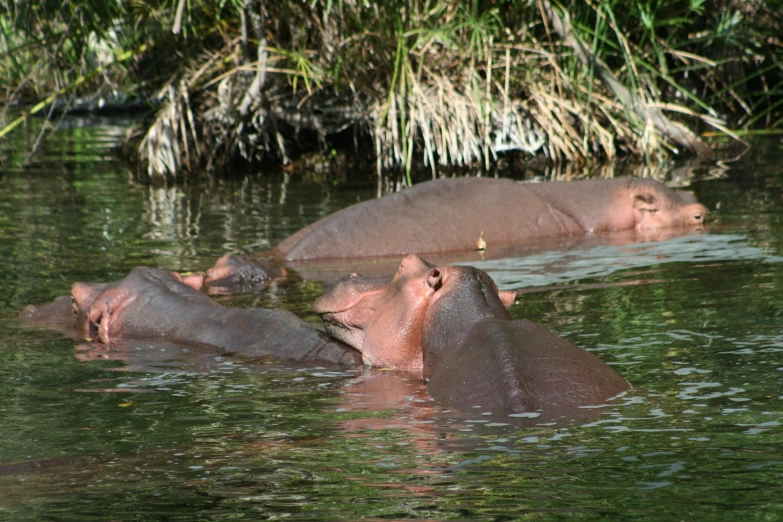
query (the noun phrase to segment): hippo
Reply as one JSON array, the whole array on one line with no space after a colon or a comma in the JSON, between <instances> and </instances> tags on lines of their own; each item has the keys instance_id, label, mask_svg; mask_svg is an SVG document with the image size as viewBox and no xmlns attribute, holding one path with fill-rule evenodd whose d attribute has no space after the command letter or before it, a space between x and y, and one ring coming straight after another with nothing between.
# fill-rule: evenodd
<instances>
[{"instance_id":1,"label":"hippo","mask_svg":"<svg viewBox=\"0 0 783 522\"><path fill-rule=\"evenodd\" d=\"M205 290L211 295L237 294L254 292L266 289L271 282L277 279L285 278L288 274L285 268L270 258L260 258L254 259L250 262L242 257L231 254L226 254L218 259L214 266L208 269L203 280Z\"/></svg>"},{"instance_id":2,"label":"hippo","mask_svg":"<svg viewBox=\"0 0 783 522\"><path fill-rule=\"evenodd\" d=\"M508 179L464 177L443 179L418 184L401 192L356 204L326 217L302 229L284 240L272 252L252 255L251 263L270 262L299 268L315 264L327 264L339 261L400 256L413 252L424 255L463 253L480 249L494 252L516 245L524 245L559 237L580 237L590 234L632 230L640 233L671 228L689 230L702 228L708 211L690 193L671 190L656 180L623 178L541 183L521 183ZM206 284L230 287L231 278L236 277L240 287L248 277L237 268L246 265L223 257L218 264L207 272ZM254 274L253 278L262 279L264 275Z\"/></svg>"},{"instance_id":3,"label":"hippo","mask_svg":"<svg viewBox=\"0 0 783 522\"><path fill-rule=\"evenodd\" d=\"M598 357L555 335L543 327L527 320L512 320L507 308L514 301L514 292L500 291L487 273L472 267L435 267L414 254L403 259L397 274L390 278L367 279L355 274L337 283L333 289L315 302L314 308L323 318L327 333L359 349L366 364L422 371L428 382L429 394L440 404L461 409L480 407L496 414L511 414L552 409L563 411L602 404L606 400L630 389L626 381Z\"/></svg>"},{"instance_id":4,"label":"hippo","mask_svg":"<svg viewBox=\"0 0 783 522\"><path fill-rule=\"evenodd\" d=\"M271 358L301 364L328 364L349 367L362 366L361 356L358 351L330 337L313 325L300 319L290 312L281 310L226 308L200 292L201 280L199 276L186 276L153 268L137 267L123 280L113 283L74 283L71 297L60 297L48 305L28 306L22 313L22 320L63 330L77 338L82 337L95 338L107 344L115 338L143 339L210 348L221 354L237 354L254 358Z\"/></svg>"},{"instance_id":5,"label":"hippo","mask_svg":"<svg viewBox=\"0 0 783 522\"><path fill-rule=\"evenodd\" d=\"M312 308L320 315L326 330L331 336L359 349L366 365L394 368L400 370L421 371L425 369L422 343L425 315L439 283L434 279L440 273L438 269L416 255L408 255L401 262L397 271L393 276L373 278L367 278L355 273L337 282L331 290L316 300ZM511 306L515 297L515 291L499 291L487 275L491 285L488 289L494 292L503 306Z\"/></svg>"},{"instance_id":6,"label":"hippo","mask_svg":"<svg viewBox=\"0 0 783 522\"><path fill-rule=\"evenodd\" d=\"M704 206L696 202L693 194L672 191L658 181L647 179L599 179L568 182L520 183L507 179L465 177L436 180L419 184L404 191L354 205L324 218L303 229L281 242L274 252L284 262L364 257L400 256L412 252L423 254L476 250L479 237L490 247L516 244L547 237L633 229L702 226L707 213Z\"/></svg>"},{"instance_id":7,"label":"hippo","mask_svg":"<svg viewBox=\"0 0 783 522\"><path fill-rule=\"evenodd\" d=\"M412 254L403 259L394 277L366 278L354 273L336 284L333 289L316 301L313 308L321 315L327 334L287 311L225 308L197 290L202 279L144 267L134 269L123 281L99 284L75 283L72 288L72 306L69 312L63 299L42 307L28 307L22 317L40 321L52 313L68 314L81 330L107 344L116 338L133 338L212 347L217 351L301 363L327 363L355 367L363 364L412 372L429 380L427 389L434 400L442 405L464 410L480 407L499 415L552 409L562 411L600 404L630 388L626 381L599 358L529 321L513 321L506 308L513 304L515 292L499 290L487 273L472 267L437 267Z\"/></svg>"}]
</instances>

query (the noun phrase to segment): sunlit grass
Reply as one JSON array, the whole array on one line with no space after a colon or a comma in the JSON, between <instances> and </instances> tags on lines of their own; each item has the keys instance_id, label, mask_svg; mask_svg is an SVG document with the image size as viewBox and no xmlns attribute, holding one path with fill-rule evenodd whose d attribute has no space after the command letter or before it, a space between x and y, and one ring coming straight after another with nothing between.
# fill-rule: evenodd
<instances>
[{"instance_id":1,"label":"sunlit grass","mask_svg":"<svg viewBox=\"0 0 783 522\"><path fill-rule=\"evenodd\" d=\"M563 9L549 1L497 4L471 0L455 3L438 0L397 0L377 3L355 0L265 3L256 0L121 2L77 1L50 5L0 0L0 67L6 80L0 87L8 106L46 101L67 106L72 97L95 94L140 97L158 109L134 141L135 158L152 177L221 169L236 157L253 160L272 154L285 164L299 147L301 131L314 133L325 150L328 136L352 127L373 142L378 171L426 165L434 172L441 166L489 165L507 151L544 155L552 162L590 163L630 155L655 162L690 151L708 152L698 135L704 131L780 127L783 86L783 15L772 0L750 4L725 0L636 0L630 3L590 0Z\"/></svg>"}]
</instances>

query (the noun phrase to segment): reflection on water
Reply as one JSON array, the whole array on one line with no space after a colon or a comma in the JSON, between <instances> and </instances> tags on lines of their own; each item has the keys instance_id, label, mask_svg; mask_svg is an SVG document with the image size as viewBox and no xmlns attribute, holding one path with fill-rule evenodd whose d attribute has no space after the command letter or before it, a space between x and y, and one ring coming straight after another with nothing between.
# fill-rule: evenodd
<instances>
[{"instance_id":1,"label":"reflection on water","mask_svg":"<svg viewBox=\"0 0 783 522\"><path fill-rule=\"evenodd\" d=\"M199 236L199 216L192 213L187 198L187 194L178 187L165 188L161 187L147 187L148 193L146 211L143 218L150 226L151 231L144 236L156 240L165 240L190 239Z\"/></svg>"},{"instance_id":2,"label":"reflection on water","mask_svg":"<svg viewBox=\"0 0 783 522\"><path fill-rule=\"evenodd\" d=\"M150 187L133 183L119 165L104 160L101 136L83 130L46 158L79 157L72 165L46 161L0 176L0 256L6 269L0 273L0 520L323 519L552 519L737 520L782 517L779 486L783 469L783 262L783 203L779 163L769 154L762 165L740 166L726 178L691 186L713 212L710 233L632 245L608 238L510 259L474 259L505 288L530 288L511 310L514 317L534 320L605 359L635 386L631 391L587 412L578 422L529 415L499 419L479 410L459 414L435 405L417 376L380 371L343 372L325 368L293 368L159 343L77 343L50 332L20 327L15 318L25 304L45 302L67 292L72 281L116 279L141 264L186 270L205 268L227 250L243 252L268 248L307 223L374 193L373 183L356 188L247 174L238 179L175 187ZM282 284L261 295L219 298L231 306L279 306L303 315L324 285L304 281ZM85 151L80 157L71 150L80 143Z\"/></svg>"},{"instance_id":3,"label":"reflection on water","mask_svg":"<svg viewBox=\"0 0 783 522\"><path fill-rule=\"evenodd\" d=\"M705 263L725 261L757 260L767 262L781 262L783 258L768 250L751 245L747 236L735 234L698 234L664 240L637 244L589 246L584 245L567 251L551 251L518 258L474 262L473 265L489 272L501 289L517 289L532 286L547 286L587 278L604 277L621 270L655 266L667 263L685 262L690 263ZM601 242L601 238L595 238L594 242Z\"/></svg>"}]
</instances>

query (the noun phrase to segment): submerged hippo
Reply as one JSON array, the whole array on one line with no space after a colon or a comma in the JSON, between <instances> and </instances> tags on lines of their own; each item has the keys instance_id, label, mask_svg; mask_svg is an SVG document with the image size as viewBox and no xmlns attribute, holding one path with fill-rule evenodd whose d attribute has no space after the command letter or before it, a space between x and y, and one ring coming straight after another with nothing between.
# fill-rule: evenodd
<instances>
[{"instance_id":1,"label":"submerged hippo","mask_svg":"<svg viewBox=\"0 0 783 522\"><path fill-rule=\"evenodd\" d=\"M94 337L107 344L114 338L141 339L210 347L221 353L234 353L256 358L272 358L299 363L328 363L346 366L360 366L362 362L359 353L287 311L281 310L226 308L198 291L201 282L199 277L188 277L158 269L140 267L135 269L123 280L113 283L74 283L71 298L59 298L49 305L29 306L21 316L29 322L53 326L77 337Z\"/></svg>"},{"instance_id":2,"label":"submerged hippo","mask_svg":"<svg viewBox=\"0 0 783 522\"><path fill-rule=\"evenodd\" d=\"M513 292L499 291L486 272L470 267L435 267L413 254L403 260L394 278L368 279L355 275L338 283L331 292L318 299L315 305L331 335L357 348L367 364L408 369L422 369L429 381L428 388L432 397L441 404L465 409L479 406L495 413L530 412L545 409L566 410L582 406L596 405L630 388L626 381L599 358L530 321L512 319L506 308L514 301Z\"/></svg>"},{"instance_id":3,"label":"submerged hippo","mask_svg":"<svg viewBox=\"0 0 783 522\"><path fill-rule=\"evenodd\" d=\"M649 229L703 225L707 210L689 193L673 191L657 181L646 179L604 179L534 184L502 179L466 177L437 180L419 184L404 191L354 205L324 218L292 235L277 246L275 253L282 261L296 261L401 255L411 252L424 253L474 251L480 237L490 246L515 244L546 237L632 229Z\"/></svg>"},{"instance_id":4,"label":"submerged hippo","mask_svg":"<svg viewBox=\"0 0 783 522\"><path fill-rule=\"evenodd\" d=\"M40 322L55 313L54 322L63 323L62 315L67 313L82 332L95 333L103 343L115 338L134 338L211 347L223 352L280 359L300 363L334 363L344 365L392 366L401 370L424 372L432 398L444 405L465 409L480 406L497 414L552 409L560 410L598 404L628 389L628 384L602 360L528 321L513 321L505 308L513 303L514 292L499 291L487 273L471 267L435 267L414 255L406 256L393 278L369 279L354 275L342 281L315 303L315 310L321 314L330 337L287 311L225 308L196 290L202 281L155 269L136 268L122 281L106 284L74 283L71 310L66 309L67 302L61 299L48 306L28 308L22 316Z\"/></svg>"},{"instance_id":5,"label":"submerged hippo","mask_svg":"<svg viewBox=\"0 0 783 522\"><path fill-rule=\"evenodd\" d=\"M479 243L494 251L510 246L521 245L550 238L582 236L589 233L634 230L641 232L672 227L694 228L703 226L707 211L690 193L673 191L659 182L648 179L601 179L567 182L519 183L512 180L466 177L435 180L419 184L400 192L354 205L326 217L306 227L284 240L269 254L276 263L294 266L342 260L399 256L412 252L423 254L444 254L474 251ZM266 268L254 270L225 256L207 275L207 286L247 286L246 279L263 280ZM264 258L260 254L253 259L254 264Z\"/></svg>"}]
</instances>

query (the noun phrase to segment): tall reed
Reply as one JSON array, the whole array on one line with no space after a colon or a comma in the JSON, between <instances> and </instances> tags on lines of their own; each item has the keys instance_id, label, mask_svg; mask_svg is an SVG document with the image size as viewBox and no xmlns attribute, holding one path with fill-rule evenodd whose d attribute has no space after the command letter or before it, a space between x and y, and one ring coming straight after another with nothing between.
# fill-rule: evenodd
<instances>
[{"instance_id":1,"label":"tall reed","mask_svg":"<svg viewBox=\"0 0 783 522\"><path fill-rule=\"evenodd\" d=\"M780 44L783 15L775 0L748 3L737 0L588 0L571 4L568 10L549 0L510 2L429 0L269 2L259 0L114 2L83 0L41 5L0 0L1 66L9 81L1 86L7 102L36 101L53 94L111 92L144 98L158 107L152 119L131 138L135 159L151 177L221 169L237 158L252 160L273 154L283 163L304 146L326 149L329 137L350 128L373 143L378 170L426 165L435 173L440 166L490 165L500 154L544 155L553 163L605 161L625 154L656 161L687 152L710 153L698 133L707 128L724 133L756 127L779 127L783 121L783 48ZM306 135L318 138L308 146ZM123 52L132 59L116 60Z\"/></svg>"}]
</instances>

